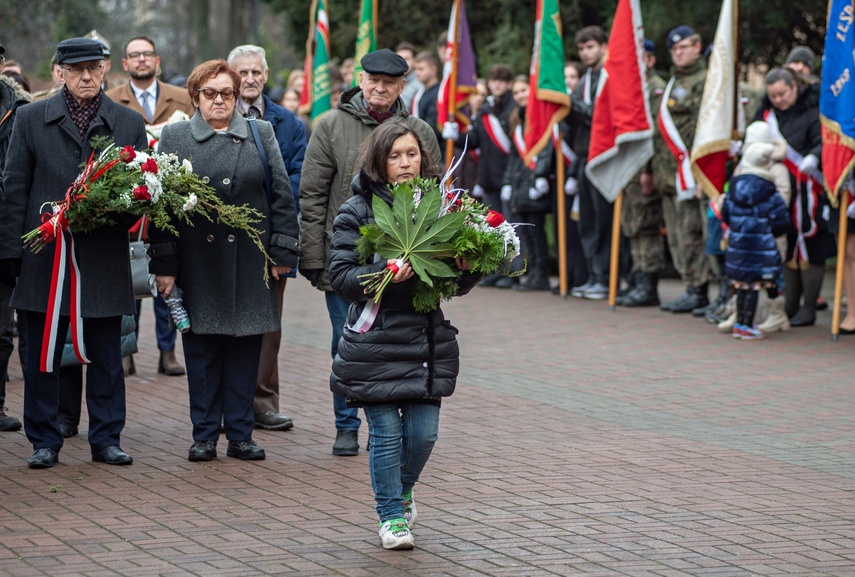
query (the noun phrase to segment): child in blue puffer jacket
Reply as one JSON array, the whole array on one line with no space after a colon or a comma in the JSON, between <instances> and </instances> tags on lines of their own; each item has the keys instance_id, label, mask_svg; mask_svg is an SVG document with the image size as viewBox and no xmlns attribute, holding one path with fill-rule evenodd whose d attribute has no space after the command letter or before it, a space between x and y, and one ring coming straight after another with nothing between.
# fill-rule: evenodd
<instances>
[{"instance_id":1,"label":"child in blue puffer jacket","mask_svg":"<svg viewBox=\"0 0 855 577\"><path fill-rule=\"evenodd\" d=\"M771 142L755 141L746 144L738 175L731 179L728 193L724 198L722 208L722 219L730 228L725 256L725 269L727 277L732 279L737 295L737 319L732 331L733 336L744 340L761 339L765 337L765 332L754 326L754 318L760 289L765 287L771 300L778 296L776 282L781 272L782 263L775 238L787 229L789 219L786 204L773 183L770 171L774 146Z\"/></svg>"}]
</instances>

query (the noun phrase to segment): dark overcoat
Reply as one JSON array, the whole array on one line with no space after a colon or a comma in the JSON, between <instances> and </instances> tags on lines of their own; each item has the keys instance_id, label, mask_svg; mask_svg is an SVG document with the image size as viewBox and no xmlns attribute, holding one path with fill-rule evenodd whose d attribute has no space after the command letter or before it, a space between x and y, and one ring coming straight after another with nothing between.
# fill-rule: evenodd
<instances>
[{"instance_id":1,"label":"dark overcoat","mask_svg":"<svg viewBox=\"0 0 855 577\"><path fill-rule=\"evenodd\" d=\"M149 234L151 242L149 270L156 275L176 276L176 285L183 290L183 303L189 315L192 331L198 334L243 336L279 331L280 320L274 280L266 285L263 276L265 265L264 256L245 232L197 216L193 217L193 226L180 222L175 223L179 234L177 238L168 232L151 228ZM228 204L247 205L265 214L263 221L254 226L263 231L260 239L277 266L296 267L299 235L295 204L286 170L271 125L264 121L256 121L272 173L272 205L268 202L263 166L247 120L235 111L227 131L218 134L197 111L191 120L168 125L162 130L159 153L176 153L180 159L190 160L195 174L207 179L222 200Z\"/></svg>"},{"instance_id":2,"label":"dark overcoat","mask_svg":"<svg viewBox=\"0 0 855 577\"><path fill-rule=\"evenodd\" d=\"M20 236L42 224L42 215L50 212L50 202L61 200L92 152L91 139L97 136L111 136L119 147L129 145L142 151L148 146L142 117L135 112L114 102L102 94L100 107L85 136L81 137L69 114L62 90L49 99L33 103L18 109L4 170L5 192L0 205L0 259L23 258L20 275L11 300L11 308L46 313L56 243L51 243L36 254L25 248ZM128 222L123 222L115 226L103 228L90 233L75 233L74 239L81 280L81 313L84 318L108 317L134 313L134 301L130 273L128 241ZM66 275L61 313L69 315L69 276Z\"/></svg>"}]
</instances>

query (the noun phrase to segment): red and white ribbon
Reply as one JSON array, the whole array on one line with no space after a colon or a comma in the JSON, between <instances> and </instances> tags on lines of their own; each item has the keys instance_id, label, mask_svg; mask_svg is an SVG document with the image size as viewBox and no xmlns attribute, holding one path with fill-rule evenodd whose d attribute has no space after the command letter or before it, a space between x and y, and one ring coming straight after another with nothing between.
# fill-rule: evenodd
<instances>
[{"instance_id":1,"label":"red and white ribbon","mask_svg":"<svg viewBox=\"0 0 855 577\"><path fill-rule=\"evenodd\" d=\"M658 119L658 125L662 136L672 154L677 162L676 187L678 198L683 199L694 198L696 185L691 169L689 150L685 144L671 116L668 103L676 77L672 77L669 82L662 97Z\"/></svg>"},{"instance_id":2,"label":"red and white ribbon","mask_svg":"<svg viewBox=\"0 0 855 577\"><path fill-rule=\"evenodd\" d=\"M494 145L506 155L510 154L511 148L511 140L505 132L499 119L493 113L485 115L486 121L484 124L485 131Z\"/></svg>"},{"instance_id":3,"label":"red and white ribbon","mask_svg":"<svg viewBox=\"0 0 855 577\"><path fill-rule=\"evenodd\" d=\"M83 335L83 326L81 313L80 272L74 249L73 235L70 230L62 229L56 236L56 243L50 290L47 306L46 317L40 361L40 372L54 372L54 356L57 346L64 346L65 339L58 340L58 323L61 312L67 261L70 256L70 324L73 349L77 358L83 365L90 362L86 356Z\"/></svg>"},{"instance_id":4,"label":"red and white ribbon","mask_svg":"<svg viewBox=\"0 0 855 577\"><path fill-rule=\"evenodd\" d=\"M805 239L814 237L818 230L816 216L820 203L820 195L823 191L823 176L819 171L815 170L808 174L801 172L798 167L805 157L788 144L781 131L774 110L769 109L764 112L764 119L769 127L772 138L784 141L786 145L786 156L784 160L785 165L796 181L796 187L792 218L797 231L797 237L793 255L794 260L809 261L809 256ZM804 229L804 223L809 224L807 232Z\"/></svg>"},{"instance_id":5,"label":"red and white ribbon","mask_svg":"<svg viewBox=\"0 0 855 577\"><path fill-rule=\"evenodd\" d=\"M354 324L347 326L347 329L356 333L364 333L368 331L372 328L380 309L382 295L364 306L361 314ZM393 276L398 273L400 269L406 263L401 259L396 259L394 263L388 264L385 268L391 271Z\"/></svg>"}]
</instances>

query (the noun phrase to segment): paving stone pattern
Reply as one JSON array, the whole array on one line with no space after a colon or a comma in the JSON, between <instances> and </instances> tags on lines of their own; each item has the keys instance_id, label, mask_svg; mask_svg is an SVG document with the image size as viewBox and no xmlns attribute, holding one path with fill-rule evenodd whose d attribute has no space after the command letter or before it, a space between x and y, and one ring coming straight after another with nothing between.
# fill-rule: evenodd
<instances>
[{"instance_id":1,"label":"paving stone pattern","mask_svg":"<svg viewBox=\"0 0 855 577\"><path fill-rule=\"evenodd\" d=\"M608 311L604 303L484 288L445 306L447 317L461 330L462 369L456 394L443 404L439 443L416 491L419 513L413 552L384 551L379 544L365 452L351 459L330 455L334 429L328 384L330 328L322 295L300 278L288 284L281 363L283 412L294 418L296 428L287 432L256 431L255 439L267 450L267 461L248 463L225 457L225 438L219 443L220 458L207 464L186 461L191 439L185 378L158 376L150 302L144 311L138 374L128 378L128 420L122 446L136 458L130 468L91 463L83 419L81 435L67 441L56 467L38 472L26 468L31 449L23 433L0 433L0 575L17 576L347 576L404 575L453 577L476 576L840 576L855 575L855 398L852 337L829 340L830 312L820 313L819 324L756 342L739 342L699 320L650 309ZM21 417L23 381L17 361L13 361L7 401L11 414ZM662 289L664 297L676 297L681 287L669 280Z\"/></svg>"}]
</instances>

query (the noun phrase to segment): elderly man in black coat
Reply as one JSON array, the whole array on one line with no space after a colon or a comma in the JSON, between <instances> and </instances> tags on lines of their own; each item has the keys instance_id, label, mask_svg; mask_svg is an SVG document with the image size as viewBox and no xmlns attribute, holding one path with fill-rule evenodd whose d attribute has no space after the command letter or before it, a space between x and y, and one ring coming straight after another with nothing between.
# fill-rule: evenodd
<instances>
[{"instance_id":1,"label":"elderly man in black coat","mask_svg":"<svg viewBox=\"0 0 855 577\"><path fill-rule=\"evenodd\" d=\"M28 347L25 365L24 428L35 452L28 461L29 468L47 468L56 464L63 440L57 419L60 358L63 346L54 347L53 372L40 371L45 328L56 243L49 244L37 254L24 249L20 236L41 224L43 214L50 211L50 202L62 199L66 190L80 172L80 165L90 157L92 137L111 136L118 146L130 145L142 151L148 145L141 115L108 99L101 88L104 66L101 45L93 39L76 38L59 42L56 54L64 87L52 98L21 108L15 122L4 173L5 189L0 206L0 279L17 284L10 304L26 317ZM89 412L89 438L93 461L126 466L133 459L120 448L120 436L125 420L125 389L120 350L121 316L135 311L129 267L127 224L123 223L84 234L74 234L75 253L80 271L83 340L90 363L87 369L87 404ZM66 276L62 304L55 334L65 336L69 325L70 287Z\"/></svg>"}]
</instances>

